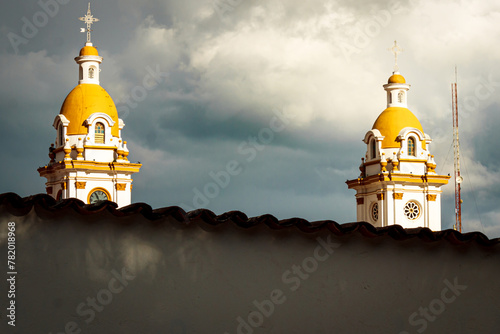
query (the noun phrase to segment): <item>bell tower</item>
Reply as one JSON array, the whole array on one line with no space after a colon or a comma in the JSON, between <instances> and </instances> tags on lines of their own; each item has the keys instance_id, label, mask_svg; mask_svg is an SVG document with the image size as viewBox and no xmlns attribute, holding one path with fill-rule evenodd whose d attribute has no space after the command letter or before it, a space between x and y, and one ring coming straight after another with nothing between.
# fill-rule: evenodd
<instances>
[{"instance_id":1,"label":"bell tower","mask_svg":"<svg viewBox=\"0 0 500 334\"><path fill-rule=\"evenodd\" d=\"M126 141L123 140L121 132L125 125L123 120L119 119L115 104L105 89L100 86L99 75L102 59L97 50L92 44L90 38L91 24L99 20L92 16L89 3L87 15L81 18L87 25L87 39L86 43L75 60L79 67L79 77L78 84L69 94L64 101L59 114L54 119L53 126L56 131L56 139L49 149L50 160L47 165L38 169L39 175L46 178L46 192L57 200L69 198L77 198L89 204L104 200L116 202L119 207L131 204L132 179L131 175L139 171L142 164L129 162L128 158L129 152Z\"/></svg>"},{"instance_id":2,"label":"bell tower","mask_svg":"<svg viewBox=\"0 0 500 334\"><path fill-rule=\"evenodd\" d=\"M397 224L406 228L427 227L435 231L441 230L441 204L440 200L441 192L440 187L448 183L449 176L438 175L435 171L436 164L430 150L431 139L429 135L425 133L417 117L407 107L407 96L410 86L399 72L396 63L394 72L389 78L387 83L383 86L387 94L387 107L378 117L373 125L372 129L367 132L363 140L367 148L365 155L359 168L361 173L358 178L346 182L349 189L356 189L357 221L367 221L378 227Z\"/></svg>"}]
</instances>

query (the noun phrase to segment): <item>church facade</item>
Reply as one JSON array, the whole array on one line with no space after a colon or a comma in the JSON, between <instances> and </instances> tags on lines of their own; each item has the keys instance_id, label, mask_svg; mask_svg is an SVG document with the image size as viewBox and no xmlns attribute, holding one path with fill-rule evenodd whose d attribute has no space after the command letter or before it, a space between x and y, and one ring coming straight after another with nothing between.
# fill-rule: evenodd
<instances>
[{"instance_id":1,"label":"church facade","mask_svg":"<svg viewBox=\"0 0 500 334\"><path fill-rule=\"evenodd\" d=\"M434 231L441 230L441 187L448 183L449 176L439 175L435 172L436 164L433 156L430 151L431 137L425 133L417 117L408 109L407 96L410 86L402 75L396 69L383 87L387 94L387 107L378 117L373 125L372 129L367 132L363 140L366 145L367 150L360 166L360 174L358 178L346 181L348 188L356 190L357 221L366 221L377 227L381 227L397 224L405 228L426 227Z\"/></svg>"},{"instance_id":2,"label":"church facade","mask_svg":"<svg viewBox=\"0 0 500 334\"><path fill-rule=\"evenodd\" d=\"M115 104L104 88L100 86L99 76L102 59L97 50L90 41L90 25L98 20L91 15L90 4L87 15L80 19L87 24L87 42L75 59L79 69L79 79L78 84L67 96L58 115L54 119L53 126L56 131L56 140L49 150L50 162L45 166L38 169L39 174L47 179L46 186L46 192L57 200L72 198L77 198L88 204L104 200L114 201L119 207L131 204L132 179L131 174L139 172L141 164L128 162L129 151L121 133L125 125L123 120L119 118Z\"/></svg>"}]
</instances>

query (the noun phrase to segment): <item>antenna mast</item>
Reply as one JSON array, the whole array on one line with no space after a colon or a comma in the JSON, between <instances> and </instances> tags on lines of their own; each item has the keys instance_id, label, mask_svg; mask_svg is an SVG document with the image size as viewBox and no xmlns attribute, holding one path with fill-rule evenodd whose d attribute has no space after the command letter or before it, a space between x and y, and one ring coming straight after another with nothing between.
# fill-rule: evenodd
<instances>
[{"instance_id":1,"label":"antenna mast","mask_svg":"<svg viewBox=\"0 0 500 334\"><path fill-rule=\"evenodd\" d=\"M454 165L455 187L455 210L456 222L453 228L461 233L462 232L461 209L462 200L461 199L461 184L463 179L460 173L460 165L459 142L459 127L457 90L457 68L455 65L455 83L451 83L452 91L452 110L453 132L454 156Z\"/></svg>"}]
</instances>

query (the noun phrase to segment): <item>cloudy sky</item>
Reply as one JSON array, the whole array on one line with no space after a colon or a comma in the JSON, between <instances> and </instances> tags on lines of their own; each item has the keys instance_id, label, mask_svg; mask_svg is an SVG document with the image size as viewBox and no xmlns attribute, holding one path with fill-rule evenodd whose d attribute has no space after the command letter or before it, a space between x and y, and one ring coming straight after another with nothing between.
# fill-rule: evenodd
<instances>
[{"instance_id":1,"label":"cloudy sky","mask_svg":"<svg viewBox=\"0 0 500 334\"><path fill-rule=\"evenodd\" d=\"M454 81L454 66L458 65L463 186L463 231L481 231L492 237L500 237L500 155L497 149L500 138L500 45L500 2L433 1L217 0L111 0L92 2L92 13L101 20L93 26L92 41L104 58L101 68L101 84L112 96L126 125L122 135L129 142L130 161L140 161L144 167L134 177L133 202L146 202L154 208L177 205L187 210L203 206L219 214L232 210L240 210L251 216L269 213L279 218L301 217L310 220L330 219L342 223L356 220L354 191L346 189L345 180L359 176L358 166L366 151L362 139L386 104L386 97L382 86L393 71L394 57L388 50L396 39L404 50L398 60L400 70L410 84L409 105L433 140L432 149L441 174L453 173L451 102L450 83ZM44 180L35 170L48 162L48 148L57 135L51 125L66 96L78 82L78 68L73 59L85 42L85 35L78 31L84 25L77 19L86 13L87 1L52 0L46 1L25 0L5 3L0 15L0 31L3 41L0 46L0 134L3 145L0 155L0 192L15 192L22 196L44 192ZM454 222L454 185L444 187L443 206L443 228L450 228ZM157 85L149 90L144 89L143 79L151 72L156 73Z\"/></svg>"}]
</instances>

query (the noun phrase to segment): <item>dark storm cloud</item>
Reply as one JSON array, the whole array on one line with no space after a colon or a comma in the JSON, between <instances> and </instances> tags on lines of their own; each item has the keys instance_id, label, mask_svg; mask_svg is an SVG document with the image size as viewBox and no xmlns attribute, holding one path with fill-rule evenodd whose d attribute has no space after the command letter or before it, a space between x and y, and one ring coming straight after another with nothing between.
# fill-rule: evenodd
<instances>
[{"instance_id":1,"label":"dark storm cloud","mask_svg":"<svg viewBox=\"0 0 500 334\"><path fill-rule=\"evenodd\" d=\"M472 142L474 154L474 159L493 171L500 172L499 155L495 154L497 151L498 145L496 144L500 142L500 122L500 106L496 104L490 106L479 115L477 114L480 125L481 131L481 136L477 136L477 133L465 133L470 138L478 137Z\"/></svg>"},{"instance_id":2,"label":"dark storm cloud","mask_svg":"<svg viewBox=\"0 0 500 334\"><path fill-rule=\"evenodd\" d=\"M122 135L129 141L130 159L145 164L138 175L134 175L133 201L147 202L154 207L181 205L193 206L196 189L202 192L206 184L214 181L210 174L225 170L228 162L237 160L242 170L204 206L218 213L238 209L250 215L270 213L282 218L297 216L312 220L331 219L341 222L355 220L354 192L347 189L344 181L359 176L358 165L366 150L361 140L385 105L385 93L382 87L391 73L394 59L387 50L396 38L406 51L398 59L401 70L412 86L409 96L410 109L421 119L425 132L435 139L431 146L440 171L445 174L453 172L452 158L446 159L451 137L449 84L453 79L453 64L459 63L461 96L479 100L472 114L463 124L464 156L476 194L465 191L464 218L472 229L484 228L491 238L500 234L494 227L500 217L498 203L499 157L496 153L499 95L495 92L486 98L480 82L500 78L498 66L500 51L494 43L500 32L495 13L499 13L499 5L492 1L466 5L420 1L233 1L229 11L221 12L216 1L124 1L92 2L93 14L101 20L95 24L92 39L103 57L101 83L114 99L126 126ZM2 143L12 143L0 150L0 160L12 162L1 166L1 192L14 191L24 196L44 191L44 182L35 169L48 161L47 148L56 136L51 125L65 97L77 83L78 69L73 59L84 42L84 35L77 32L83 25L77 18L85 14L87 2L73 1L61 6L16 53L8 38L9 32L22 36L23 17L31 21L41 8L36 1L10 2L1 15L0 31L4 39L0 51L2 78L0 82L0 130ZM295 116L285 127L259 150L250 141L269 126L276 109ZM453 225L453 187L451 183L445 189L443 204L443 229ZM139 96L146 74L157 69L161 74L154 88ZM476 201L481 213L482 228L474 213Z\"/></svg>"}]
</instances>

